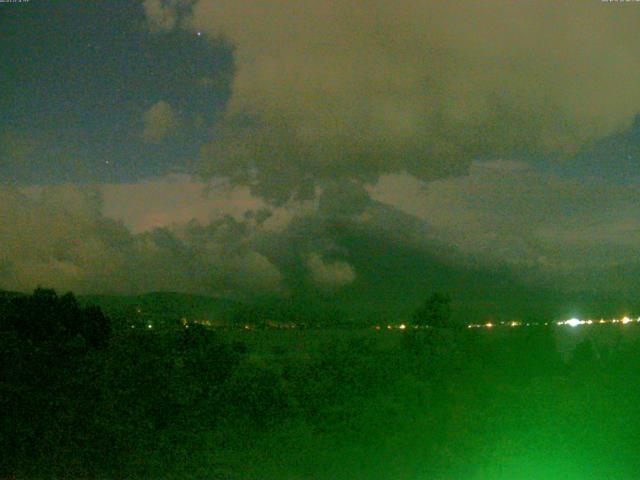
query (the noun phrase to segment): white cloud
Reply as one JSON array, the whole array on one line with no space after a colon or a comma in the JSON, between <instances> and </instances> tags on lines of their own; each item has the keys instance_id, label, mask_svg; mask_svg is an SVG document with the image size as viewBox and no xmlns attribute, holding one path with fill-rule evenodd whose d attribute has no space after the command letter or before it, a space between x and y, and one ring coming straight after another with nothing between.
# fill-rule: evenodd
<instances>
[{"instance_id":1,"label":"white cloud","mask_svg":"<svg viewBox=\"0 0 640 480\"><path fill-rule=\"evenodd\" d=\"M321 287L325 288L334 289L342 287L351 283L355 280L356 274L352 267L348 263L343 261L325 262L319 254L313 252L308 259L307 264L312 280Z\"/></svg>"},{"instance_id":2,"label":"white cloud","mask_svg":"<svg viewBox=\"0 0 640 480\"><path fill-rule=\"evenodd\" d=\"M226 215L230 215L240 220L246 212L259 210L265 208L265 202L251 195L246 187L233 188L223 184L215 184L209 185L185 175L170 175L163 177L145 180L137 183L121 184L105 184L100 187L104 200L104 213L107 217L122 221L134 234L160 227L168 227L174 224L183 224L193 220L203 224L207 224Z\"/></svg>"},{"instance_id":3,"label":"white cloud","mask_svg":"<svg viewBox=\"0 0 640 480\"><path fill-rule=\"evenodd\" d=\"M143 139L148 142L159 142L176 131L180 124L179 116L170 104L164 101L159 101L148 109L143 115L144 129L142 135Z\"/></svg>"},{"instance_id":4,"label":"white cloud","mask_svg":"<svg viewBox=\"0 0 640 480\"><path fill-rule=\"evenodd\" d=\"M149 27L152 32L172 31L177 26L180 19L181 10L189 6L192 2L189 0L143 0L143 6L147 19Z\"/></svg>"}]
</instances>

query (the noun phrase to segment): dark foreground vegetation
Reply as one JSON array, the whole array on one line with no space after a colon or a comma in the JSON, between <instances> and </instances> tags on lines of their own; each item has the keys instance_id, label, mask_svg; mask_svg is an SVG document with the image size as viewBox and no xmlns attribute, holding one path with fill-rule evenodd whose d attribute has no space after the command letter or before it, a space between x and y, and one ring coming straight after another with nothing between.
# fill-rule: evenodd
<instances>
[{"instance_id":1,"label":"dark foreground vegetation","mask_svg":"<svg viewBox=\"0 0 640 480\"><path fill-rule=\"evenodd\" d=\"M523 329L503 336L448 328L400 332L347 332L324 341L320 330L313 348L293 349L286 342L276 347L250 348L236 337L201 328L131 329L112 330L99 309L81 308L71 294L59 297L49 290L37 290L33 296L0 299L0 478L211 479L631 479L640 477L638 442L640 435L640 350L634 345L595 350L590 342L579 345L570 361L557 355L550 328Z\"/></svg>"}]
</instances>

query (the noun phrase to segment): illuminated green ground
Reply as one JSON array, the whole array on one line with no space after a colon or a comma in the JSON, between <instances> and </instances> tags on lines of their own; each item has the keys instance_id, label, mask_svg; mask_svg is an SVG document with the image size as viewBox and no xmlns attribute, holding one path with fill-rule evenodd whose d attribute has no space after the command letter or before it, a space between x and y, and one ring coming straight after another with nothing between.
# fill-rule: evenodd
<instances>
[{"instance_id":1,"label":"illuminated green ground","mask_svg":"<svg viewBox=\"0 0 640 480\"><path fill-rule=\"evenodd\" d=\"M557 330L543 329L496 332L465 331L454 335L356 332L350 331L288 333L268 331L242 332L224 337L212 331L192 329L185 331L131 331L117 333L107 348L55 363L47 359L56 352L34 351L27 345L3 339L3 355L16 360L3 387L2 408L14 414L3 418L2 452L12 452L0 465L18 478L83 478L281 480L394 480L635 479L640 471L637 441L640 436L640 350L632 335L625 341L602 342L598 358L588 342L579 342L570 355L561 356L556 350Z\"/></svg>"},{"instance_id":2,"label":"illuminated green ground","mask_svg":"<svg viewBox=\"0 0 640 480\"><path fill-rule=\"evenodd\" d=\"M637 478L640 467L636 444L640 427L640 385L638 379L640 359L633 344L609 353L597 362L592 352L581 345L567 364L552 350L542 350L551 345L546 334L538 337L503 338L480 348L474 341L462 345L456 354L444 351L441 358L424 351L409 353L403 345L366 356L354 349L346 349L336 356L346 375L351 371L352 390L344 384L332 387L333 396L321 402L319 416L298 415L286 425L258 434L251 442L229 454L230 463L244 465L238 478L397 479L624 479Z\"/></svg>"}]
</instances>

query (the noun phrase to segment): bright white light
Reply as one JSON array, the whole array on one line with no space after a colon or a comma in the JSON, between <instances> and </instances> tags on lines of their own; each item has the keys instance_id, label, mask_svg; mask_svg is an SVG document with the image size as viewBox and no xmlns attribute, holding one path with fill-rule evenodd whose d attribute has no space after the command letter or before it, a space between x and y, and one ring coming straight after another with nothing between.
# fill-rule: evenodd
<instances>
[{"instance_id":1,"label":"bright white light","mask_svg":"<svg viewBox=\"0 0 640 480\"><path fill-rule=\"evenodd\" d=\"M151 329L152 328L152 324L148 324L148 328Z\"/></svg>"},{"instance_id":2,"label":"bright white light","mask_svg":"<svg viewBox=\"0 0 640 480\"><path fill-rule=\"evenodd\" d=\"M403 330L407 327L403 324L401 324L399 327L399 329Z\"/></svg>"},{"instance_id":3,"label":"bright white light","mask_svg":"<svg viewBox=\"0 0 640 480\"><path fill-rule=\"evenodd\" d=\"M572 319L565 321L564 324L573 327L575 327L582 324L582 323L579 319L573 318Z\"/></svg>"},{"instance_id":4,"label":"bright white light","mask_svg":"<svg viewBox=\"0 0 640 480\"><path fill-rule=\"evenodd\" d=\"M621 321L623 324L627 324L631 322L632 320L628 317L624 316L626 317L623 317Z\"/></svg>"}]
</instances>

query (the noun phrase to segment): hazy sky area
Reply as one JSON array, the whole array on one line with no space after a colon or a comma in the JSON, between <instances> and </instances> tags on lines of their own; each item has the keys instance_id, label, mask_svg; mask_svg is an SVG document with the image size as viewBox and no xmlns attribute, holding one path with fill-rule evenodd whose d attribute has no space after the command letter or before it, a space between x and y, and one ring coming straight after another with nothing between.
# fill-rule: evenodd
<instances>
[{"instance_id":1,"label":"hazy sky area","mask_svg":"<svg viewBox=\"0 0 640 480\"><path fill-rule=\"evenodd\" d=\"M248 298L258 295L315 296L333 304L386 313L408 312L431 291L449 291L465 315L488 316L640 314L640 116L640 9L634 2L497 0L444 2L425 0L369 1L161 0L33 1L0 5L0 289L29 290L41 285L84 293L131 293L164 290Z\"/></svg>"}]
</instances>

